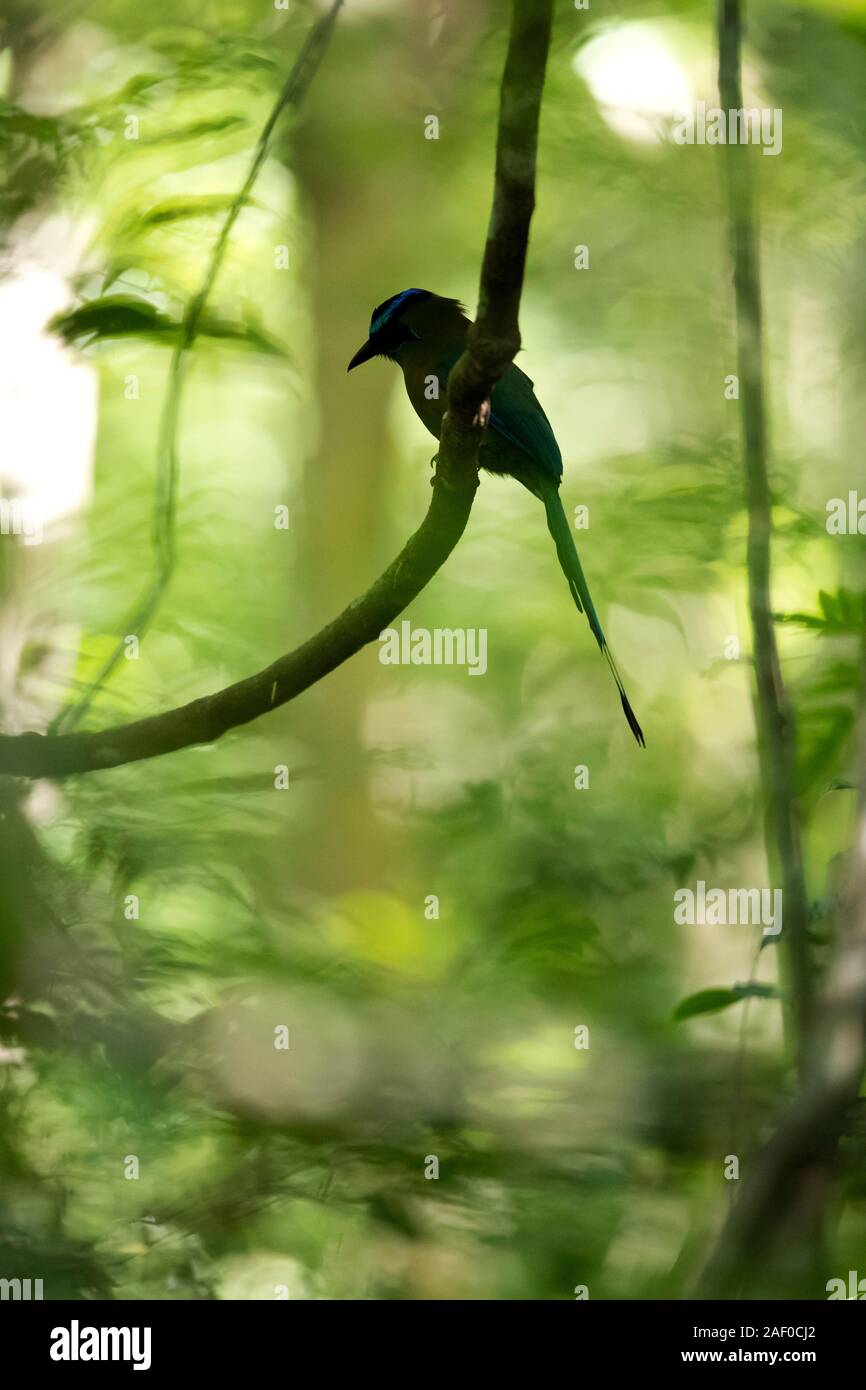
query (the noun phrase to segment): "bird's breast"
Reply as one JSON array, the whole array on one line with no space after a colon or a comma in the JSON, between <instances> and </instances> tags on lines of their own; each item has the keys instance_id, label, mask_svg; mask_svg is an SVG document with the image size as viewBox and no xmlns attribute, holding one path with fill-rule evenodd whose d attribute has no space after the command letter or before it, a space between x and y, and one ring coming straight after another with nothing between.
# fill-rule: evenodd
<instances>
[{"instance_id":1,"label":"bird's breast","mask_svg":"<svg viewBox=\"0 0 866 1390\"><path fill-rule=\"evenodd\" d=\"M438 439L441 433L441 422L446 408L447 388L447 371L443 373L437 370L435 365L410 360L403 364L404 377L407 394L416 413L430 433Z\"/></svg>"}]
</instances>

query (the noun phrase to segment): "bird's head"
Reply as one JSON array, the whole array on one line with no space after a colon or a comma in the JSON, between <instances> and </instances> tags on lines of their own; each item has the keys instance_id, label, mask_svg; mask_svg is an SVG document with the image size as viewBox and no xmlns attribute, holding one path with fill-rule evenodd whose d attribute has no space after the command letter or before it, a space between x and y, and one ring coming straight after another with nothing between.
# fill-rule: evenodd
<instances>
[{"instance_id":1,"label":"bird's head","mask_svg":"<svg viewBox=\"0 0 866 1390\"><path fill-rule=\"evenodd\" d=\"M375 308L371 317L368 339L347 365L349 371L376 356L382 356L398 362L401 349L410 343L430 339L465 329L467 323L462 306L457 300L444 298L420 288L410 288L390 297Z\"/></svg>"}]
</instances>

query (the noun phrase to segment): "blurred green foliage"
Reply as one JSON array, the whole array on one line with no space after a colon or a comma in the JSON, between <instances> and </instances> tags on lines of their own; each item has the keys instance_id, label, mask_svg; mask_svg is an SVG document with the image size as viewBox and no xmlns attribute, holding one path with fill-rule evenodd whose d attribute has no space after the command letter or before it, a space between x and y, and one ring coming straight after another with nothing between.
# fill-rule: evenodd
<instances>
[{"instance_id":1,"label":"blurred green foliage","mask_svg":"<svg viewBox=\"0 0 866 1390\"><path fill-rule=\"evenodd\" d=\"M0 858L0 1276L44 1277L47 1298L539 1298L679 1296L729 1203L724 1156L754 1152L786 1096L774 951L753 927L675 927L673 891L700 878L727 886L768 884L754 743L737 407L723 388L735 366L719 152L623 132L576 66L602 32L654 37L703 99L715 102L710 6L630 0L586 14L561 0L545 98L537 205L523 305L523 359L563 446L565 506L590 508L581 548L591 585L649 742L636 752L587 629L576 619L534 498L485 478L463 543L411 611L414 626L488 628L489 674L380 666L373 648L295 703L213 745L55 786L5 787ZM348 3L299 121L282 129L233 237L199 332L181 409L177 571L134 661L125 661L86 717L91 728L171 707L259 669L363 590L423 515L432 449L387 363L344 376L375 304L410 283L474 301L488 211L505 7L482 1L408 5ZM6 728L42 727L99 669L154 566L149 525L170 348L266 116L314 13L313 5L57 3L16 0L0 36L7 57L0 120L6 277L51 270L64 289L43 330L94 386L95 454L80 453L87 504L53 519L42 547L0 548ZM863 630L862 537L826 534L825 502L858 486L866 399L865 17L858 3L752 3L746 89L784 110L784 154L758 158L776 530L774 591L785 670L797 712L799 769L818 967L826 951L852 812L850 738ZM861 1133L846 1140L830 1272L854 1268L866 1234ZM49 496L87 420L59 414L44 483ZM32 411L61 411L36 380ZM440 115L439 141L424 140L427 114ZM573 268L577 244L590 247L590 271Z\"/></svg>"}]
</instances>

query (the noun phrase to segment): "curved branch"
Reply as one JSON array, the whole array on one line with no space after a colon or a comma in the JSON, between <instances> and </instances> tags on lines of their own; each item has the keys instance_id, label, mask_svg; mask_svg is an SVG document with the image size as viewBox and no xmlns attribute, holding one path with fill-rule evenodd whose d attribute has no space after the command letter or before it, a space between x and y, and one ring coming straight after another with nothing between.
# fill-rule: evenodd
<instances>
[{"instance_id":1,"label":"curved branch","mask_svg":"<svg viewBox=\"0 0 866 1390\"><path fill-rule=\"evenodd\" d=\"M538 123L551 28L553 0L514 0L500 104L494 198L481 276L478 315L465 352L451 373L431 505L423 522L396 559L366 593L308 641L263 670L216 693L164 713L107 730L52 736L36 734L0 735L0 774L55 778L113 767L212 741L296 697L376 638L424 587L448 557L465 529L478 483L478 450L483 434L478 411L519 348L518 312L534 196Z\"/></svg>"}]
</instances>

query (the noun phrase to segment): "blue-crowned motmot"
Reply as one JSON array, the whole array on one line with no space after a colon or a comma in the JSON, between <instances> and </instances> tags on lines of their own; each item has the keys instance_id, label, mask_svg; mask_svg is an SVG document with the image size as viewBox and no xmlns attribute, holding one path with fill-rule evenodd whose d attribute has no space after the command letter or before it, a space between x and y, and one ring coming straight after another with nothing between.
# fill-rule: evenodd
<instances>
[{"instance_id":1,"label":"blue-crowned motmot","mask_svg":"<svg viewBox=\"0 0 866 1390\"><path fill-rule=\"evenodd\" d=\"M613 674L628 723L638 743L644 747L644 736L626 694L592 601L559 493L563 461L553 431L535 395L532 381L512 363L492 391L488 427L479 452L480 465L492 473L514 477L543 503L558 557L578 610L586 613L592 632ZM419 288L410 288L384 301L373 312L367 341L350 361L348 371L373 357L384 356L401 366L409 401L428 430L438 439L447 402L446 391L448 375L465 349L469 322L460 303Z\"/></svg>"}]
</instances>

